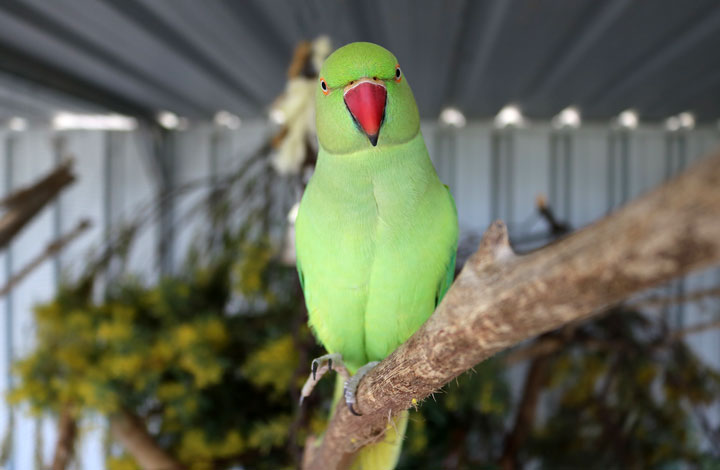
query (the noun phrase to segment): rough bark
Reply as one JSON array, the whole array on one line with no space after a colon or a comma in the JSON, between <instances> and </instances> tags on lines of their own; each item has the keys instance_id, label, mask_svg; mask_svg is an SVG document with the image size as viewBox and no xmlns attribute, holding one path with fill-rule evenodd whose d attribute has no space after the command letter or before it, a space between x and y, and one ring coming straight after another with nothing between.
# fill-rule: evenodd
<instances>
[{"instance_id":1,"label":"rough bark","mask_svg":"<svg viewBox=\"0 0 720 470\"><path fill-rule=\"evenodd\" d=\"M4 248L25 225L59 194L61 190L73 182L75 177L71 170L72 161L68 160L60 165L45 177L30 186L18 190L0 202L0 205L6 209L0 220L0 248Z\"/></svg>"},{"instance_id":2,"label":"rough bark","mask_svg":"<svg viewBox=\"0 0 720 470\"><path fill-rule=\"evenodd\" d=\"M126 411L122 411L110 417L110 430L115 439L122 444L127 452L132 455L138 464L145 470L184 470L185 467L166 452L159 446L148 432L143 421L136 416Z\"/></svg>"},{"instance_id":3,"label":"rough bark","mask_svg":"<svg viewBox=\"0 0 720 470\"><path fill-rule=\"evenodd\" d=\"M74 446L77 433L77 425L75 417L70 406L66 406L62 411L58 423L58 435L51 470L65 470L68 466L74 455Z\"/></svg>"},{"instance_id":4,"label":"rough bark","mask_svg":"<svg viewBox=\"0 0 720 470\"><path fill-rule=\"evenodd\" d=\"M389 416L410 407L481 361L524 340L584 318L631 295L694 270L720 263L720 153L696 165L687 172L598 222L542 249L523 256L516 256L510 248L505 227L500 221L492 224L476 252L469 260L434 314L410 339L366 376L358 388L357 407L363 416L354 416L339 403L320 446L306 446L306 469L341 469L362 446L381 438Z\"/></svg>"}]
</instances>

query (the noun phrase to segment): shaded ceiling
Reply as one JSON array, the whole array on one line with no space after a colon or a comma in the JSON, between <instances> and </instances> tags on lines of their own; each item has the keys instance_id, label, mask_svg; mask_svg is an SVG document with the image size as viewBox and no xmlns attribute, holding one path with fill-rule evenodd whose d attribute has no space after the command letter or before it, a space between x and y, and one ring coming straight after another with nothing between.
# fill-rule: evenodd
<instances>
[{"instance_id":1,"label":"shaded ceiling","mask_svg":"<svg viewBox=\"0 0 720 470\"><path fill-rule=\"evenodd\" d=\"M603 0L434 0L307 0L198 1L188 0L24 0L0 3L0 107L17 114L42 113L43 99L14 97L18 77L122 113L151 116L163 108L191 118L208 118L222 108L244 117L262 116L273 99L284 89L286 67L298 41L328 33L336 46L359 39L379 43L395 53L412 85L423 117L434 118L446 104L460 107L470 119L492 117L504 104L517 103L530 118L550 118L567 105L578 105L585 118L606 119L627 108L636 108L644 120L662 119L682 111L692 110L700 121L720 119L720 3L715 0ZM51 100L48 109L66 104Z\"/></svg>"}]
</instances>

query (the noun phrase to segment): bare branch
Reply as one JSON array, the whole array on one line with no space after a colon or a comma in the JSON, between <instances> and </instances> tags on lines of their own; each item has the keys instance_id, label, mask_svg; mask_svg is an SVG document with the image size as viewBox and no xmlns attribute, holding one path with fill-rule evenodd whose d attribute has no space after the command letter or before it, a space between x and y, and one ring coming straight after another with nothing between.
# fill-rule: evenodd
<instances>
[{"instance_id":1,"label":"bare branch","mask_svg":"<svg viewBox=\"0 0 720 470\"><path fill-rule=\"evenodd\" d=\"M65 235L48 244L45 249L29 262L25 266L12 276L6 284L0 288L0 297L6 295L29 274L46 260L58 253L66 246L74 240L92 225L88 219L84 219L77 223L75 228Z\"/></svg>"},{"instance_id":2,"label":"bare branch","mask_svg":"<svg viewBox=\"0 0 720 470\"><path fill-rule=\"evenodd\" d=\"M637 300L629 303L628 305L636 308L649 307L661 307L690 302L698 302L710 299L714 299L720 297L720 286L710 288L693 290L682 295L658 295Z\"/></svg>"},{"instance_id":3,"label":"bare branch","mask_svg":"<svg viewBox=\"0 0 720 470\"><path fill-rule=\"evenodd\" d=\"M672 332L669 339L671 341L677 341L683 339L687 336L707 331L713 329L720 328L720 320L717 320L708 322L694 325Z\"/></svg>"},{"instance_id":4,"label":"bare branch","mask_svg":"<svg viewBox=\"0 0 720 470\"><path fill-rule=\"evenodd\" d=\"M533 359L527 372L521 401L518 407L515 423L511 432L505 437L503 453L500 459L500 465L503 470L512 470L518 468L517 455L534 424L537 406L539 399L547 378L547 372L550 361L548 355L541 355Z\"/></svg>"},{"instance_id":5,"label":"bare branch","mask_svg":"<svg viewBox=\"0 0 720 470\"><path fill-rule=\"evenodd\" d=\"M510 366L524 361L551 354L560 350L567 344L559 338L553 337L544 337L534 341L526 346L517 348L509 353L504 357L504 364Z\"/></svg>"},{"instance_id":6,"label":"bare branch","mask_svg":"<svg viewBox=\"0 0 720 470\"><path fill-rule=\"evenodd\" d=\"M51 470L65 470L73 458L75 442L77 434L77 422L70 406L65 406L62 410L58 424L58 435Z\"/></svg>"},{"instance_id":7,"label":"bare branch","mask_svg":"<svg viewBox=\"0 0 720 470\"><path fill-rule=\"evenodd\" d=\"M40 212L42 208L56 197L62 189L74 182L75 177L71 170L72 161L69 160L61 164L46 176L30 186L19 189L1 201L0 205L7 209L0 219L0 248L4 248L25 225L36 215Z\"/></svg>"},{"instance_id":8,"label":"bare branch","mask_svg":"<svg viewBox=\"0 0 720 470\"><path fill-rule=\"evenodd\" d=\"M183 470L184 466L171 456L163 449L159 446L148 432L142 420L138 417L126 411L122 411L110 417L110 429L115 439L121 443L129 454L131 454L138 464L145 470Z\"/></svg>"},{"instance_id":9,"label":"bare branch","mask_svg":"<svg viewBox=\"0 0 720 470\"><path fill-rule=\"evenodd\" d=\"M687 172L604 219L545 248L520 257L512 254L504 224L496 222L489 228L477 252L471 257L434 314L413 336L365 377L358 388L358 407L363 416L354 416L340 403L319 447L307 446L306 469L337 469L364 445L375 440L385 432L388 416L410 407L414 400L421 400L476 364L519 342L591 315L631 295L692 271L720 263L720 153L694 166Z\"/></svg>"}]
</instances>

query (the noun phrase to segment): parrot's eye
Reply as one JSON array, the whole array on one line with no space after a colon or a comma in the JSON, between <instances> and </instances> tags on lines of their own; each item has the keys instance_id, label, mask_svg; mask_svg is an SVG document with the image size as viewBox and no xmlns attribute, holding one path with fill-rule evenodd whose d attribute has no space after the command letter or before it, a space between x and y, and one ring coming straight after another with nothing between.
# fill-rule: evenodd
<instances>
[{"instance_id":1,"label":"parrot's eye","mask_svg":"<svg viewBox=\"0 0 720 470\"><path fill-rule=\"evenodd\" d=\"M323 93L327 95L329 91L326 81L322 78L320 78L320 85L323 92Z\"/></svg>"},{"instance_id":2,"label":"parrot's eye","mask_svg":"<svg viewBox=\"0 0 720 470\"><path fill-rule=\"evenodd\" d=\"M400 82L401 80L401 70L399 65L396 65L395 74L395 80L396 82Z\"/></svg>"}]
</instances>

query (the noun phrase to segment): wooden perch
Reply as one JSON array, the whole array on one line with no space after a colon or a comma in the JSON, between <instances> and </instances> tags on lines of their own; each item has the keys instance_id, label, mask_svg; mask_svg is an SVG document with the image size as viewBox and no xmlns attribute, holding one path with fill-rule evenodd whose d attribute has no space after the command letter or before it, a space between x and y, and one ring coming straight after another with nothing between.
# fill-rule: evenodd
<instances>
[{"instance_id":1,"label":"wooden perch","mask_svg":"<svg viewBox=\"0 0 720 470\"><path fill-rule=\"evenodd\" d=\"M45 177L30 186L17 190L0 202L0 206L5 207L5 212L0 219L0 248L4 248L27 223L36 215L66 187L74 181L75 177L71 170L72 162L69 160L61 164Z\"/></svg>"},{"instance_id":2,"label":"wooden perch","mask_svg":"<svg viewBox=\"0 0 720 470\"><path fill-rule=\"evenodd\" d=\"M488 229L476 253L470 258L432 317L405 343L367 375L359 385L356 408L364 415L353 417L342 403L338 405L320 446L306 445L305 470L328 470L345 468L357 449L382 437L388 423L388 417L410 407L481 361L524 340L586 317L629 296L695 270L720 263L720 152L680 176L602 220L553 244L524 256L517 256L511 251L505 225L497 221Z\"/></svg>"}]
</instances>

